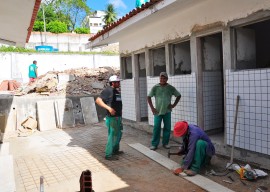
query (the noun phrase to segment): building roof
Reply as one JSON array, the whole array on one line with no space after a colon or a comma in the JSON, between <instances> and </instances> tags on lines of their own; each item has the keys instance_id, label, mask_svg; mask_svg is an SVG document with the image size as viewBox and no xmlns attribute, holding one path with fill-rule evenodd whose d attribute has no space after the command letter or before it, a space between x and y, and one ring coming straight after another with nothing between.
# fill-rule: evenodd
<instances>
[{"instance_id":1,"label":"building roof","mask_svg":"<svg viewBox=\"0 0 270 192\"><path fill-rule=\"evenodd\" d=\"M0 20L1 29L0 34L0 43L3 42L4 44L8 44L18 46L24 46L28 41L30 37L33 26L39 9L41 2L41 0L11 0L7 1L1 1L0 6L0 11L1 15Z\"/></svg>"},{"instance_id":2,"label":"building roof","mask_svg":"<svg viewBox=\"0 0 270 192\"><path fill-rule=\"evenodd\" d=\"M124 16L115 22L111 24L110 25L105 27L102 31L98 32L97 34L90 38L89 37L89 41L93 41L94 40L111 30L121 24L125 22L139 13L147 9L157 3L164 0L150 0L150 2L147 2L140 7L134 9Z\"/></svg>"}]
</instances>

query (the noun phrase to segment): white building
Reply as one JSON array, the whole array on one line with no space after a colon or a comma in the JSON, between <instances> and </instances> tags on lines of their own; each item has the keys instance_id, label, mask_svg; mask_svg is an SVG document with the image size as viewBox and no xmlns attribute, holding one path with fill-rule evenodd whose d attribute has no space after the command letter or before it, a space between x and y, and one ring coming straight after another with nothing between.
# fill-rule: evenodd
<instances>
[{"instance_id":1,"label":"white building","mask_svg":"<svg viewBox=\"0 0 270 192\"><path fill-rule=\"evenodd\" d=\"M246 162L255 162L266 167L269 162L270 152L270 60L269 52L270 46L270 0L264 0L207 0L203 1L175 0L152 0L126 15L111 26L92 37L88 47L93 47L115 42L119 42L119 48L121 60L121 89L123 104L123 118L136 122L148 119L147 123L153 126L153 115L147 104L147 94L154 85L159 82L159 73L166 70L169 75L169 83L176 87L182 95L180 102L172 113L172 125L179 120L185 120L190 123L198 125L208 132L217 133L218 139L221 143L215 146L221 154L226 155L230 153L229 146L235 145L238 151L235 157ZM240 95L239 110L236 110L237 96ZM238 111L238 118L236 118L236 111Z\"/></svg>"},{"instance_id":2,"label":"white building","mask_svg":"<svg viewBox=\"0 0 270 192\"><path fill-rule=\"evenodd\" d=\"M86 26L90 28L90 32L91 34L95 34L102 30L105 25L104 21L103 20L103 19L106 14L104 11L98 11L100 10L96 11L95 11L93 15L89 16L88 17L88 22Z\"/></svg>"}]
</instances>

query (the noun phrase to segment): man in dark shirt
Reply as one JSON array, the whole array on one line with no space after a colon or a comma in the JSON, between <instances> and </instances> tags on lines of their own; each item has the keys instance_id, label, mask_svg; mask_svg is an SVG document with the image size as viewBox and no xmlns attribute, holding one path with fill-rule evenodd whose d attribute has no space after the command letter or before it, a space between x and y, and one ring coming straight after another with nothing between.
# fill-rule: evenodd
<instances>
[{"instance_id":1,"label":"man in dark shirt","mask_svg":"<svg viewBox=\"0 0 270 192\"><path fill-rule=\"evenodd\" d=\"M209 162L211 158L215 153L215 149L210 139L207 135L202 129L195 125L189 124L184 121L180 121L175 124L174 128L174 132L173 132L175 137L183 137L183 144L180 149L179 154L180 155L185 155L185 156L182 163L180 168L174 170L174 174L178 175L179 174L184 171L188 176L192 176L196 175L202 166Z\"/></svg>"},{"instance_id":2,"label":"man in dark shirt","mask_svg":"<svg viewBox=\"0 0 270 192\"><path fill-rule=\"evenodd\" d=\"M105 159L110 160L116 160L119 158L117 157L112 155L118 155L123 153L123 151L119 151L120 145L120 139L121 141L123 127L122 126L122 104L121 95L118 89L120 86L120 79L115 75L114 75L109 78L110 87L105 88L101 93L99 97L96 99L96 103L107 110L106 122L105 122L108 129L108 138L105 153Z\"/></svg>"}]
</instances>

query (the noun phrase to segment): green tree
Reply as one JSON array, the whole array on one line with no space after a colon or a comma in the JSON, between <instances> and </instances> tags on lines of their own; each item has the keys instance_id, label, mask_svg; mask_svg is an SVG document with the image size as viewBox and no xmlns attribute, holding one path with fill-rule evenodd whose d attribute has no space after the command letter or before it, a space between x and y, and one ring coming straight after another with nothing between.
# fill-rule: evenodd
<instances>
[{"instance_id":1,"label":"green tree","mask_svg":"<svg viewBox=\"0 0 270 192\"><path fill-rule=\"evenodd\" d=\"M89 34L90 33L90 29L88 28L75 28L75 30L74 31L78 34Z\"/></svg>"},{"instance_id":2,"label":"green tree","mask_svg":"<svg viewBox=\"0 0 270 192\"><path fill-rule=\"evenodd\" d=\"M70 22L69 28L72 32L74 30L76 26L81 26L81 24L86 15L89 15L90 13L90 8L87 6L86 1L88 0L56 0L58 1L62 2L61 3L59 7L62 12L63 13L69 18Z\"/></svg>"},{"instance_id":3,"label":"green tree","mask_svg":"<svg viewBox=\"0 0 270 192\"><path fill-rule=\"evenodd\" d=\"M35 21L33 28L33 31L38 31L43 32L44 30L44 22L42 21Z\"/></svg>"},{"instance_id":4,"label":"green tree","mask_svg":"<svg viewBox=\"0 0 270 192\"><path fill-rule=\"evenodd\" d=\"M63 33L68 31L67 28L67 27L66 23L65 23L58 21L51 21L47 26L47 31L54 33Z\"/></svg>"},{"instance_id":5,"label":"green tree","mask_svg":"<svg viewBox=\"0 0 270 192\"><path fill-rule=\"evenodd\" d=\"M80 26L84 17L90 13L90 9L87 5L85 0L43 0L37 15L36 21L43 21L43 8L44 10L45 20L46 24L48 24L53 21L59 21L67 24L68 30L73 31L75 28L75 26Z\"/></svg>"},{"instance_id":6,"label":"green tree","mask_svg":"<svg viewBox=\"0 0 270 192\"><path fill-rule=\"evenodd\" d=\"M105 11L106 15L105 15L103 20L106 26L112 23L117 20L117 14L113 4L108 4Z\"/></svg>"}]
</instances>

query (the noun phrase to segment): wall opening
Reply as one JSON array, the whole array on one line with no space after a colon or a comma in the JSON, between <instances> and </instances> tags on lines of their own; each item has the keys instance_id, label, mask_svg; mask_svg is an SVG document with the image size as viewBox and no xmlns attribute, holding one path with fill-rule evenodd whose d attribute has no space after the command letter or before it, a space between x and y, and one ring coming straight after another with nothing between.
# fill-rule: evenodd
<instances>
[{"instance_id":1,"label":"wall opening","mask_svg":"<svg viewBox=\"0 0 270 192\"><path fill-rule=\"evenodd\" d=\"M234 28L235 36L235 68L240 70L243 69L247 69L270 68L270 56L269 52L270 48L270 20L265 20L267 21L263 21L248 25L242 27Z\"/></svg>"},{"instance_id":2,"label":"wall opening","mask_svg":"<svg viewBox=\"0 0 270 192\"><path fill-rule=\"evenodd\" d=\"M160 47L162 48L152 49L150 52L150 61L153 63L151 63L153 67L153 76L160 76L158 75L162 72L165 72L166 70L166 66L165 51L165 47Z\"/></svg>"},{"instance_id":3,"label":"wall opening","mask_svg":"<svg viewBox=\"0 0 270 192\"><path fill-rule=\"evenodd\" d=\"M173 63L172 69L172 75L192 74L191 73L191 60L190 45L190 41L185 41L187 42L176 43L178 44L172 44L172 65Z\"/></svg>"},{"instance_id":4,"label":"wall opening","mask_svg":"<svg viewBox=\"0 0 270 192\"><path fill-rule=\"evenodd\" d=\"M202 65L203 85L203 90L202 88L203 96L202 100L203 102L203 110L204 130L210 132L222 132L224 129L224 89L223 84L224 86L223 79L223 61L222 38L222 33L216 33L218 34L209 35L201 38Z\"/></svg>"},{"instance_id":5,"label":"wall opening","mask_svg":"<svg viewBox=\"0 0 270 192\"><path fill-rule=\"evenodd\" d=\"M121 66L122 70L120 71L124 72L122 74L122 78L125 79L132 79L133 75L132 68L132 57L130 56L126 56L128 57L122 57L121 60Z\"/></svg>"},{"instance_id":6,"label":"wall opening","mask_svg":"<svg viewBox=\"0 0 270 192\"><path fill-rule=\"evenodd\" d=\"M145 57L145 53L140 53L142 54L137 54L134 56L138 58L134 60L138 62L138 63L135 64L138 66L139 78L139 103L140 109L139 107L140 113L140 118L139 116L140 121L148 121L148 112L147 95L147 83L146 72Z\"/></svg>"}]
</instances>

